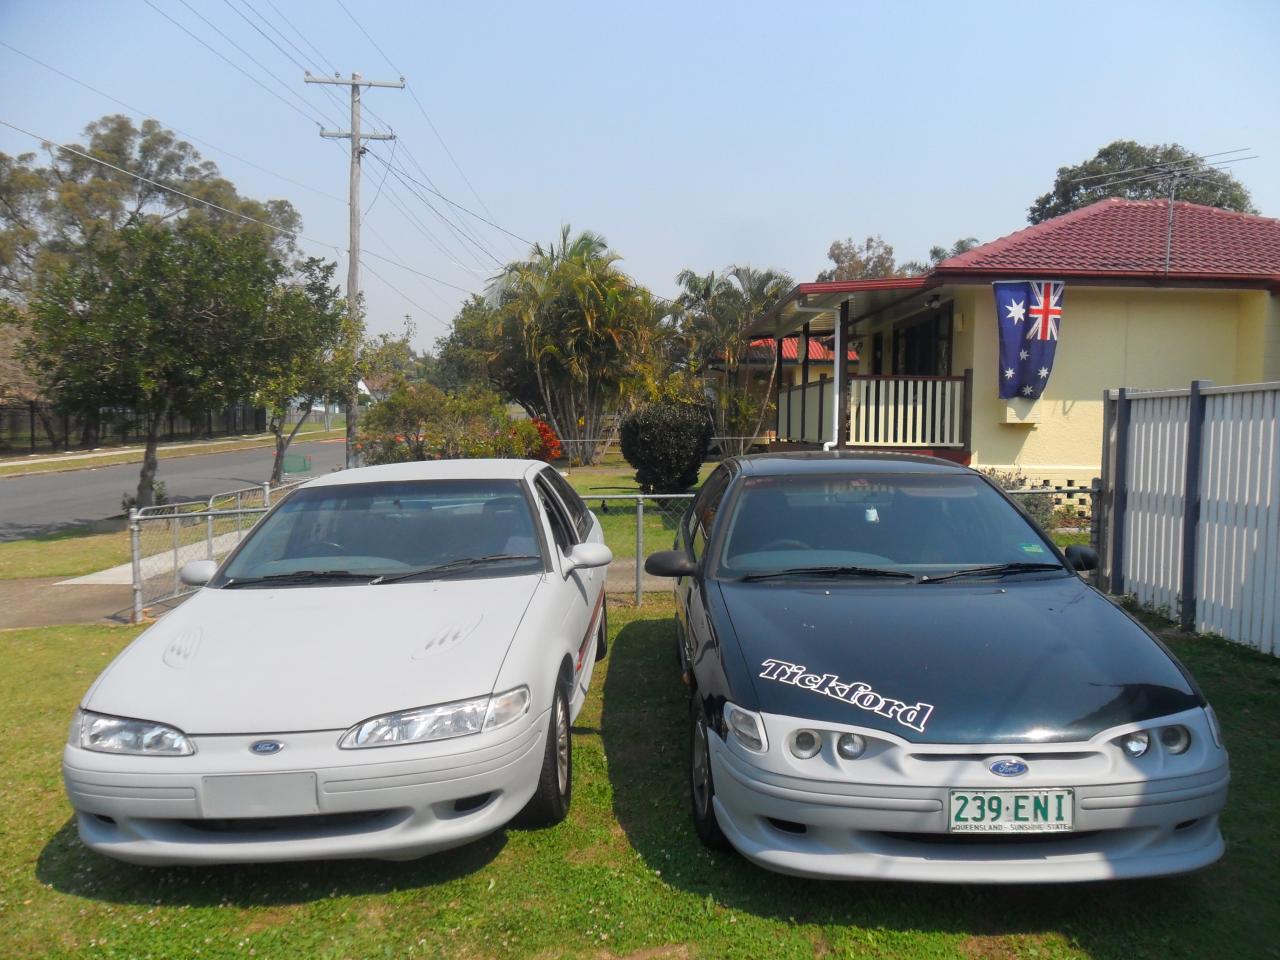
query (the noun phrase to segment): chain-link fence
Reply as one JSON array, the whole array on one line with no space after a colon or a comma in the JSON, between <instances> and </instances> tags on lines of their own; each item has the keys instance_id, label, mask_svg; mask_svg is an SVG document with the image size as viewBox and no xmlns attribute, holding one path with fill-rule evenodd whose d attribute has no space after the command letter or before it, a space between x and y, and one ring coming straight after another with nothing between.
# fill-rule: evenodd
<instances>
[{"instance_id":1,"label":"chain-link fence","mask_svg":"<svg viewBox=\"0 0 1280 960\"><path fill-rule=\"evenodd\" d=\"M301 481L293 481L274 488L264 484L216 494L207 500L175 503L132 510L129 516L132 575L132 620L139 623L147 606L176 599L195 589L180 582L180 569L191 560L221 559L235 547L272 504L289 495Z\"/></svg>"},{"instance_id":2,"label":"chain-link fence","mask_svg":"<svg viewBox=\"0 0 1280 960\"><path fill-rule=\"evenodd\" d=\"M613 593L631 593L638 603L644 591L670 590L671 581L644 575L643 562L648 553L672 548L678 525L695 494L685 494L646 495L632 494L584 495L584 499L600 521L607 544L615 555L608 572L608 590Z\"/></svg>"},{"instance_id":3,"label":"chain-link fence","mask_svg":"<svg viewBox=\"0 0 1280 960\"><path fill-rule=\"evenodd\" d=\"M131 511L130 518L134 621L140 620L146 607L182 597L193 589L181 583L179 570L189 560L222 558L234 548L272 504L290 493L301 480L272 489L266 484L218 494L205 501L171 504ZM639 603L645 592L669 590L671 581L646 575L642 569L647 554L672 547L681 520L695 494L628 494L585 495L584 499L600 520L606 541L615 555L608 573L608 589L613 594L628 593ZM1094 500L1098 493L1097 487L1045 487L1007 491L1047 528L1045 519L1069 497L1092 546L1099 547Z\"/></svg>"}]
</instances>

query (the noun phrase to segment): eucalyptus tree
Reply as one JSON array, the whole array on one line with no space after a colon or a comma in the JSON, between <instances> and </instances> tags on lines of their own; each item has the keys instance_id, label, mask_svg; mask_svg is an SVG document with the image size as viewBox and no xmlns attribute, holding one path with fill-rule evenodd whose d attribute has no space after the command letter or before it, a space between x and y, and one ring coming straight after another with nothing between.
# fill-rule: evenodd
<instances>
[{"instance_id":1,"label":"eucalyptus tree","mask_svg":"<svg viewBox=\"0 0 1280 960\"><path fill-rule=\"evenodd\" d=\"M46 392L56 402L71 409L102 403L130 407L139 419L146 445L135 502L142 506L152 504L158 439L169 413L192 413L251 396L276 359L278 330L273 323L273 298L287 268L262 235L221 233L206 223L184 222L174 226L145 220L123 226L112 244L88 244L78 255L54 264L39 274L24 309L23 355Z\"/></svg>"},{"instance_id":2,"label":"eucalyptus tree","mask_svg":"<svg viewBox=\"0 0 1280 960\"><path fill-rule=\"evenodd\" d=\"M353 368L352 343L359 335L352 328L351 314L333 281L336 264L317 258L308 258L299 265L294 275L277 284L268 301L264 319L262 353L255 364L261 375L254 398L268 409L268 426L275 439L275 454L270 483L277 484L282 480L284 457L291 443L308 418L316 402L341 395L347 390ZM287 424L289 412L296 411L297 416L291 428Z\"/></svg>"}]
</instances>

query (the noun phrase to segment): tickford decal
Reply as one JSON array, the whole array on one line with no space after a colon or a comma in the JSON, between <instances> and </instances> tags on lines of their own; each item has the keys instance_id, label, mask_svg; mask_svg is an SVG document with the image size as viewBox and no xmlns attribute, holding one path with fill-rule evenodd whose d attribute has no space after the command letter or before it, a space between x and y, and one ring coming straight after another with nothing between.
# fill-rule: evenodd
<instances>
[{"instance_id":1,"label":"tickford decal","mask_svg":"<svg viewBox=\"0 0 1280 960\"><path fill-rule=\"evenodd\" d=\"M854 706L894 720L904 726L923 733L934 706L921 702L910 704L878 694L868 684L860 682L842 682L836 674L820 674L808 672L805 666L774 659L762 661L763 671L758 675L765 679L788 684L839 700Z\"/></svg>"}]
</instances>

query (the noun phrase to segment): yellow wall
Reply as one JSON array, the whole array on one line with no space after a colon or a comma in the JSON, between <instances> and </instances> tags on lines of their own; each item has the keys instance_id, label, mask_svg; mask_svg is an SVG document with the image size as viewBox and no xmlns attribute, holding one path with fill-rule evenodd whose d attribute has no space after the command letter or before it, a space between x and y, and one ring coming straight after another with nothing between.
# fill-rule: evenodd
<instances>
[{"instance_id":1,"label":"yellow wall","mask_svg":"<svg viewBox=\"0 0 1280 960\"><path fill-rule=\"evenodd\" d=\"M1033 480L1088 482L1100 469L1103 392L1109 388L1155 389L1186 386L1193 379L1208 379L1219 385L1254 381L1280 376L1280 315L1276 298L1262 291L1210 291L1206 290L1078 287L1068 282L1064 299L1064 317L1054 367L1043 397L1036 404L1041 422L1034 424L1002 424L1004 401L997 398L998 338L993 296L988 286L961 289L957 297L957 315L963 315L964 332L957 335L954 369L958 374L970 357L974 373L973 466L1019 467Z\"/></svg>"}]
</instances>

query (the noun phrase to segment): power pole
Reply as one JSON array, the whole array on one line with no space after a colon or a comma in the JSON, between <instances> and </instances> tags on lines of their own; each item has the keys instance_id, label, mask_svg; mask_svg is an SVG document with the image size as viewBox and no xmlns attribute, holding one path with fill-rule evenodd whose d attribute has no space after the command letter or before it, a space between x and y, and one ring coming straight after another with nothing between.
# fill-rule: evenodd
<instances>
[{"instance_id":1,"label":"power pole","mask_svg":"<svg viewBox=\"0 0 1280 960\"><path fill-rule=\"evenodd\" d=\"M307 72L305 82L312 83L349 86L351 101L350 131L320 131L320 137L335 139L349 139L351 143L349 194L349 262L347 286L347 297L354 328L358 328L360 284L359 278L360 236L361 211L360 201L361 158L366 149L362 144L362 140L395 140L393 133L361 133L361 92L363 87L382 87L403 89L405 85L403 78L395 82L363 80L359 73L352 73L350 80L346 80L337 75L333 78L314 77ZM355 446L359 399L358 379L350 383L346 404L345 467L350 468L356 466Z\"/></svg>"}]
</instances>

